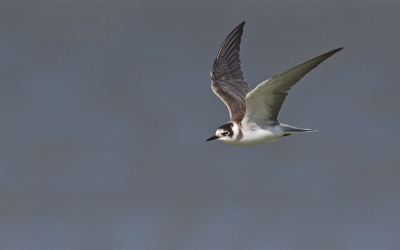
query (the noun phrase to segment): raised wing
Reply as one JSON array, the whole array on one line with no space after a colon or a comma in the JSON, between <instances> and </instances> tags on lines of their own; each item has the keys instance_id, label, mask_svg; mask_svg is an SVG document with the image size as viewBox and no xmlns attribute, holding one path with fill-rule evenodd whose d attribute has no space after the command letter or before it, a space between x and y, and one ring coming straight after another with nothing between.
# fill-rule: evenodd
<instances>
[{"instance_id":1,"label":"raised wing","mask_svg":"<svg viewBox=\"0 0 400 250\"><path fill-rule=\"evenodd\" d=\"M226 105L229 111L231 120L241 120L244 115L246 107L245 98L246 94L251 90L248 85L244 80L243 73L241 67L240 56L239 58L241 37L243 33L243 28L246 22L243 22L233 30L227 37L222 44L219 50L211 71L211 85L214 92Z\"/></svg>"},{"instance_id":2,"label":"raised wing","mask_svg":"<svg viewBox=\"0 0 400 250\"><path fill-rule=\"evenodd\" d=\"M262 122L266 123L271 122L278 122L277 118L280 110L285 99L288 94L288 90L299 81L299 80L325 60L337 52L344 48L338 48L304 62L284 72L261 83L246 96L245 100L247 109L244 118L244 122Z\"/></svg>"}]
</instances>

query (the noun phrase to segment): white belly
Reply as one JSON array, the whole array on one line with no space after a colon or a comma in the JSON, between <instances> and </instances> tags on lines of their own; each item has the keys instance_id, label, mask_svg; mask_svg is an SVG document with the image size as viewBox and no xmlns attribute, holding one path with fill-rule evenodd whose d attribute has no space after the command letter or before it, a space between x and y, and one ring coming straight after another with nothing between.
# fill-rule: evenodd
<instances>
[{"instance_id":1,"label":"white belly","mask_svg":"<svg viewBox=\"0 0 400 250\"><path fill-rule=\"evenodd\" d=\"M278 139L284 135L280 126L269 126L264 128L256 127L250 128L242 130L243 136L237 140L231 141L223 141L226 143L233 145L256 145L269 143L274 142Z\"/></svg>"}]
</instances>

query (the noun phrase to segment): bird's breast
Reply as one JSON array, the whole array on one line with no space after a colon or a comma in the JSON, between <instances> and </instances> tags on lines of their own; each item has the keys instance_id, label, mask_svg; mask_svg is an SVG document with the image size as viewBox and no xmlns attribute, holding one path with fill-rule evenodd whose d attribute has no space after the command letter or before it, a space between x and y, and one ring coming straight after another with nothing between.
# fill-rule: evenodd
<instances>
[{"instance_id":1,"label":"bird's breast","mask_svg":"<svg viewBox=\"0 0 400 250\"><path fill-rule=\"evenodd\" d=\"M270 126L262 128L260 127L250 126L247 128L242 128L241 132L242 136L237 140L231 141L223 141L226 143L233 145L256 145L270 143L275 141L282 136L283 136L283 133L281 129L277 126Z\"/></svg>"}]
</instances>

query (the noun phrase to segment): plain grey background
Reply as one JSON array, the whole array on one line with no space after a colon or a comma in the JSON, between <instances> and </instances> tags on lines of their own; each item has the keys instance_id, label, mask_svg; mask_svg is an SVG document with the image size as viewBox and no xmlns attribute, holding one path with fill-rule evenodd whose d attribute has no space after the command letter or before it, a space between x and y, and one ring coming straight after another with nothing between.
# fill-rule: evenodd
<instances>
[{"instance_id":1,"label":"plain grey background","mask_svg":"<svg viewBox=\"0 0 400 250\"><path fill-rule=\"evenodd\" d=\"M396 2L227 2L93 2L58 2L1 2L0 8L0 249L59 249L156 249L202 250L206 249L337 250L400 250L400 154L399 150L400 128L399 108L400 104L400 4ZM317 133L294 135L270 144L253 147L236 147L217 142L205 142L229 117L226 107L211 90L209 72L220 45L231 30L245 20L241 51L242 66L246 80L252 88L262 81L317 55L339 47L346 47L323 63L303 79L291 90L281 111L280 121L296 126L317 129Z\"/></svg>"}]
</instances>

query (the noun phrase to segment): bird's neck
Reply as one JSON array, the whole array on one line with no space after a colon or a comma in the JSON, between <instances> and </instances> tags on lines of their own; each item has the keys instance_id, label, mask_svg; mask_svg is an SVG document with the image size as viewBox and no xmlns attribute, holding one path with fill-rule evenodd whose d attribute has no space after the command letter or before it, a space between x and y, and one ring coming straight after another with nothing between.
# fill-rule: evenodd
<instances>
[{"instance_id":1,"label":"bird's neck","mask_svg":"<svg viewBox=\"0 0 400 250\"><path fill-rule=\"evenodd\" d=\"M239 139L243 138L242 126L236 122L232 121L231 122L233 125L232 129L233 131L233 139L237 140L241 140Z\"/></svg>"}]
</instances>

